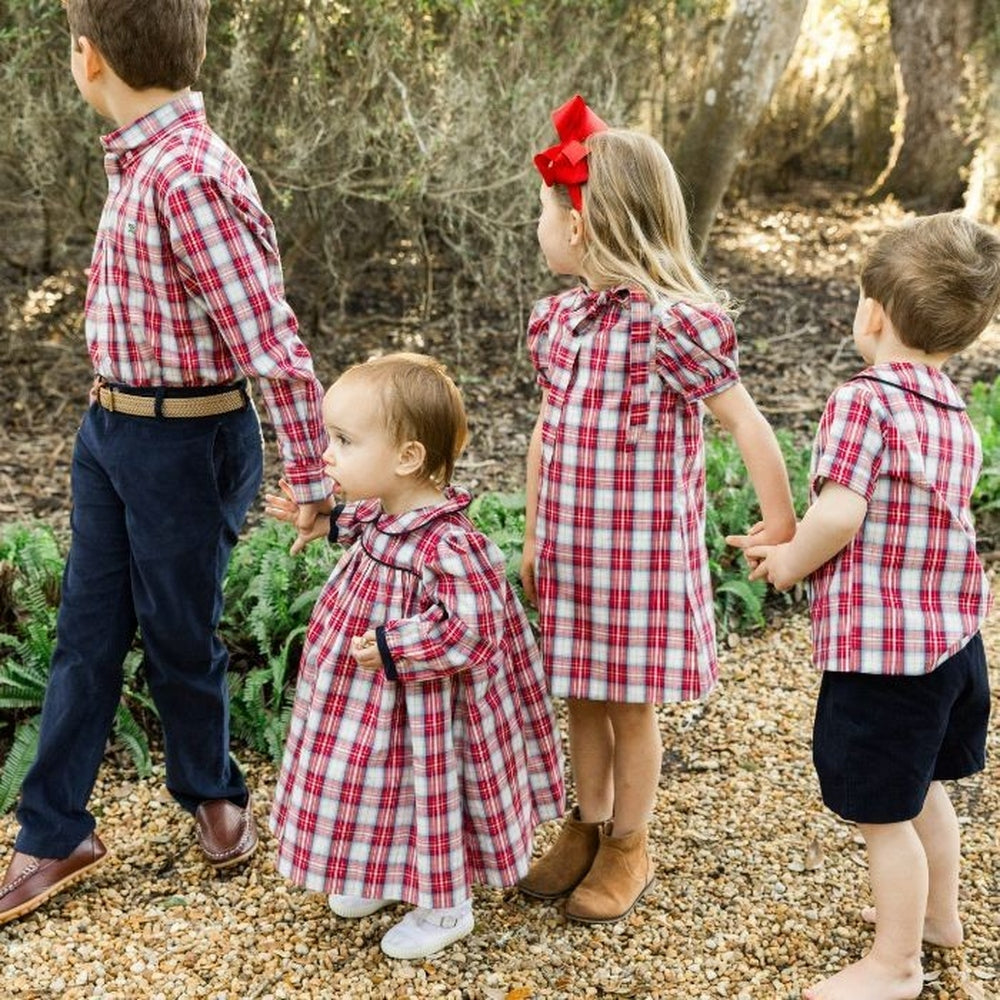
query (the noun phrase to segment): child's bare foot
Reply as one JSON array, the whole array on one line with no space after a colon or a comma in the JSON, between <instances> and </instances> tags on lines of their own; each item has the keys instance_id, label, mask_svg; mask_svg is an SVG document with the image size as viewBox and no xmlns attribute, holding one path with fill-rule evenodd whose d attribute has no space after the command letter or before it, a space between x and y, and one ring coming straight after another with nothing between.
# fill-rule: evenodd
<instances>
[{"instance_id":1,"label":"child's bare foot","mask_svg":"<svg viewBox=\"0 0 1000 1000\"><path fill-rule=\"evenodd\" d=\"M964 931L960 920L956 917L951 920L940 920L928 916L925 920L923 935L923 941L928 944L943 948L952 948L959 947L964 942ZM861 918L867 922L874 924L876 920L876 907L868 906L861 909Z\"/></svg>"},{"instance_id":2,"label":"child's bare foot","mask_svg":"<svg viewBox=\"0 0 1000 1000\"><path fill-rule=\"evenodd\" d=\"M887 967L869 955L829 978L803 991L804 1000L914 1000L919 997L923 986L922 972L919 963L915 964L909 972L903 972L899 969Z\"/></svg>"}]
</instances>

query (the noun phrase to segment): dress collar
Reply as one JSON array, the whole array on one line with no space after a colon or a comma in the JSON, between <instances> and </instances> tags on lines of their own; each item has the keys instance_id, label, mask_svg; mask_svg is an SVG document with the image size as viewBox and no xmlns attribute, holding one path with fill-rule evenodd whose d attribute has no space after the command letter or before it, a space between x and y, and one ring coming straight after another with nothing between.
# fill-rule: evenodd
<instances>
[{"instance_id":1,"label":"dress collar","mask_svg":"<svg viewBox=\"0 0 1000 1000\"><path fill-rule=\"evenodd\" d=\"M376 499L361 501L357 507L356 516L360 522L376 522L377 529L381 532L392 535L402 535L423 527L441 517L465 510L471 502L471 494L460 486L449 486L444 489L440 502L399 514L389 514L384 511L380 500Z\"/></svg>"}]
</instances>

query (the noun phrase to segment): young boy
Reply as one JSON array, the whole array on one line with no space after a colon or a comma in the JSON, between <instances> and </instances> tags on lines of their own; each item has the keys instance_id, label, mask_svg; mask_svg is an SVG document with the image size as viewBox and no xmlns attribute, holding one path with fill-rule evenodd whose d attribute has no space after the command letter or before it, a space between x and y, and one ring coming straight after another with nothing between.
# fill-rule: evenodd
<instances>
[{"instance_id":1,"label":"young boy","mask_svg":"<svg viewBox=\"0 0 1000 1000\"><path fill-rule=\"evenodd\" d=\"M243 164L207 126L201 95L190 91L205 53L208 0L167 0L143 5L129 0L67 0L73 77L84 99L118 127L102 139L110 188L96 237L85 307L87 344L97 376L76 443L72 467L72 533L37 759L23 785L15 850L0 890L0 924L22 916L105 860L87 805L121 693L123 659L140 627L148 682L164 727L167 789L195 819L198 840L207 862L220 869L248 859L258 845L248 788L229 750L226 652L217 635L226 563L262 477L262 438L244 378L256 377L277 432L288 480L300 505L300 528L305 531L330 502L321 458L326 442L320 411L322 393L285 296L274 231Z\"/></svg>"},{"instance_id":2,"label":"young boy","mask_svg":"<svg viewBox=\"0 0 1000 1000\"><path fill-rule=\"evenodd\" d=\"M875 907L863 914L875 923L874 945L865 957L803 993L807 1000L910 1000L922 990L921 940L940 946L958 946L964 937L958 910L959 827L943 781L972 775L984 767L990 694L980 626L990 607L990 590L977 554L969 501L981 466L980 445L958 392L940 368L954 354L973 342L995 315L1000 301L1000 237L956 213L916 219L882 236L869 253L861 275L861 295L853 327L855 343L869 367L833 392L819 425L812 465L813 502L790 543L755 547L752 537L732 540L745 548L755 578L765 578L781 590L810 576L815 665L824 670L815 720L813 754L825 804L845 819L856 822L866 842Z\"/></svg>"}]
</instances>

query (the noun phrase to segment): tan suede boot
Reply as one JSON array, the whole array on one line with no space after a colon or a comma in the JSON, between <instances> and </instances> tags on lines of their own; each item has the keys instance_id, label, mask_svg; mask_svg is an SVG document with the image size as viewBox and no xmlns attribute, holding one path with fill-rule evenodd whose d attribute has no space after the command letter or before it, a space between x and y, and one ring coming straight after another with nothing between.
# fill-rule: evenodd
<instances>
[{"instance_id":1,"label":"tan suede boot","mask_svg":"<svg viewBox=\"0 0 1000 1000\"><path fill-rule=\"evenodd\" d=\"M589 872L572 893L565 906L565 914L570 919L586 923L609 923L621 919L630 912L652 883L654 867L647 848L647 827L642 827L623 837L612 837L609 832L612 825L610 821L601 832L598 852Z\"/></svg>"},{"instance_id":2,"label":"tan suede boot","mask_svg":"<svg viewBox=\"0 0 1000 1000\"><path fill-rule=\"evenodd\" d=\"M520 890L527 895L546 900L559 898L573 890L588 872L598 851L601 822L587 823L580 821L578 808L574 808L566 817L555 843L540 859L533 864L527 874L518 883Z\"/></svg>"}]
</instances>

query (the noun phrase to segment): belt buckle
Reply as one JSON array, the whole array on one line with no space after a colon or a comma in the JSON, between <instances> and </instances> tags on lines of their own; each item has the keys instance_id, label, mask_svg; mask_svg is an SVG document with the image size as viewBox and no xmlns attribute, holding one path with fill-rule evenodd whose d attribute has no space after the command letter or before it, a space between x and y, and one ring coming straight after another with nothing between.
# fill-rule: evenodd
<instances>
[{"instance_id":1,"label":"belt buckle","mask_svg":"<svg viewBox=\"0 0 1000 1000\"><path fill-rule=\"evenodd\" d=\"M99 396L103 395L101 402L105 409L112 413L116 412L115 399L115 394L114 389L109 386L102 384L99 388ZM107 403L103 402L105 398L109 401Z\"/></svg>"}]
</instances>

